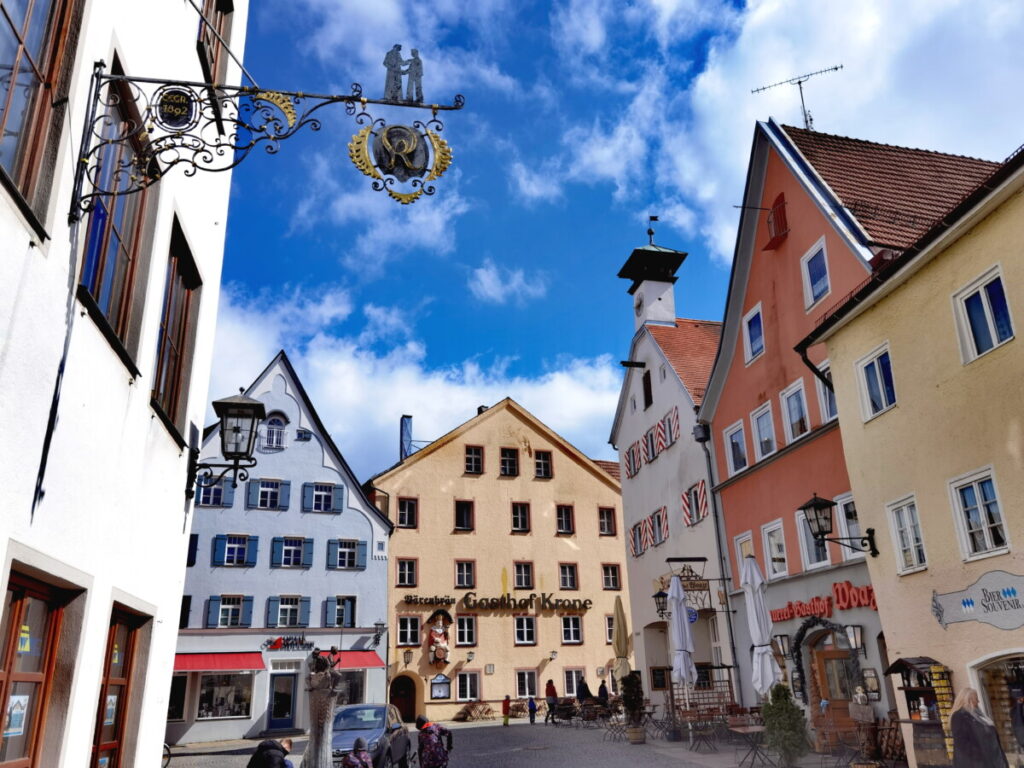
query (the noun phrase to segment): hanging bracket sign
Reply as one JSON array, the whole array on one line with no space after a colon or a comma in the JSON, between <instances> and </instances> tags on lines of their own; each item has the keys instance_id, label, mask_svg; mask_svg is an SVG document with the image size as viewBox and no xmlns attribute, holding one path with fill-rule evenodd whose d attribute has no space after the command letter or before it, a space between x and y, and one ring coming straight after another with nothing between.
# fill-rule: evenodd
<instances>
[{"instance_id":1,"label":"hanging bracket sign","mask_svg":"<svg viewBox=\"0 0 1024 768\"><path fill-rule=\"evenodd\" d=\"M944 630L951 623L974 621L983 622L1004 630L1016 630L1024 625L1024 577L999 570L985 573L972 585L961 591L939 594L933 591L931 611Z\"/></svg>"}]
</instances>

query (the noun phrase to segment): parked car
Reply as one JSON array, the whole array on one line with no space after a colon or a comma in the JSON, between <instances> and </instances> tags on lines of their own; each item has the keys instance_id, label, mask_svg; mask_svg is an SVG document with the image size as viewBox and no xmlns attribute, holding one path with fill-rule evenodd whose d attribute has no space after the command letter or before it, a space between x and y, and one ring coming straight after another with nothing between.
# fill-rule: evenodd
<instances>
[{"instance_id":1,"label":"parked car","mask_svg":"<svg viewBox=\"0 0 1024 768\"><path fill-rule=\"evenodd\" d=\"M409 768L412 755L412 740L396 708L392 705L367 703L348 705L338 708L334 717L332 739L332 753L334 766L339 766L343 757L352 751L355 740L359 737L365 738L375 768Z\"/></svg>"}]
</instances>

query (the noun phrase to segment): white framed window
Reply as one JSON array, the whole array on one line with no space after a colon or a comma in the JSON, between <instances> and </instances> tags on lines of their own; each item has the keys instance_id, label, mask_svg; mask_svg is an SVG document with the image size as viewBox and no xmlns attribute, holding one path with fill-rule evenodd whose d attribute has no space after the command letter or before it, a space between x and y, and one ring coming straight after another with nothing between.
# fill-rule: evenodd
<instances>
[{"instance_id":1,"label":"white framed window","mask_svg":"<svg viewBox=\"0 0 1024 768\"><path fill-rule=\"evenodd\" d=\"M613 640L614 626L614 615L605 615L606 644L611 644Z\"/></svg>"},{"instance_id":2,"label":"white framed window","mask_svg":"<svg viewBox=\"0 0 1024 768\"><path fill-rule=\"evenodd\" d=\"M421 640L420 617L414 616L398 616L398 633L397 644L401 646L415 646L419 645Z\"/></svg>"},{"instance_id":3,"label":"white framed window","mask_svg":"<svg viewBox=\"0 0 1024 768\"><path fill-rule=\"evenodd\" d=\"M456 561L456 569L455 588L473 588L475 584L475 563L472 561Z\"/></svg>"},{"instance_id":4,"label":"white framed window","mask_svg":"<svg viewBox=\"0 0 1024 768\"><path fill-rule=\"evenodd\" d=\"M227 535L224 559L224 564L228 566L240 566L245 564L248 536L237 536Z\"/></svg>"},{"instance_id":5,"label":"white framed window","mask_svg":"<svg viewBox=\"0 0 1024 768\"><path fill-rule=\"evenodd\" d=\"M220 609L218 619L218 627L225 627L240 626L241 622L241 617L242 597L222 595L220 598Z\"/></svg>"},{"instance_id":6,"label":"white framed window","mask_svg":"<svg viewBox=\"0 0 1024 768\"><path fill-rule=\"evenodd\" d=\"M827 542L820 541L811 534L810 528L806 520L806 514L802 511L796 511L796 523L804 570L812 570L830 565L830 556Z\"/></svg>"},{"instance_id":7,"label":"white framed window","mask_svg":"<svg viewBox=\"0 0 1024 768\"><path fill-rule=\"evenodd\" d=\"M762 527L763 543L766 567L766 575L769 580L777 579L788 575L788 568L783 525L783 521L779 519L767 524Z\"/></svg>"},{"instance_id":8,"label":"white framed window","mask_svg":"<svg viewBox=\"0 0 1024 768\"><path fill-rule=\"evenodd\" d=\"M416 571L417 561L412 559L399 559L397 562L397 586L404 587L413 586L417 586L417 575Z\"/></svg>"},{"instance_id":9,"label":"white framed window","mask_svg":"<svg viewBox=\"0 0 1024 768\"><path fill-rule=\"evenodd\" d=\"M564 691L566 697L576 697L578 685L584 679L585 675L584 669L564 669Z\"/></svg>"},{"instance_id":10,"label":"white framed window","mask_svg":"<svg viewBox=\"0 0 1024 768\"><path fill-rule=\"evenodd\" d=\"M525 533L530 531L530 507L529 503L521 502L512 502L511 507L511 520L512 532Z\"/></svg>"},{"instance_id":11,"label":"white framed window","mask_svg":"<svg viewBox=\"0 0 1024 768\"><path fill-rule=\"evenodd\" d=\"M664 524L664 517L666 513L665 509L660 509L651 514L653 541L654 546L659 545L665 541L663 526Z\"/></svg>"},{"instance_id":12,"label":"white framed window","mask_svg":"<svg viewBox=\"0 0 1024 768\"><path fill-rule=\"evenodd\" d=\"M1007 533L992 471L989 467L950 481L949 485L953 509L965 559L1007 552L1008 546Z\"/></svg>"},{"instance_id":13,"label":"white framed window","mask_svg":"<svg viewBox=\"0 0 1024 768\"><path fill-rule=\"evenodd\" d=\"M456 693L458 701L473 701L479 699L479 672L460 672L457 676Z\"/></svg>"},{"instance_id":14,"label":"white framed window","mask_svg":"<svg viewBox=\"0 0 1024 768\"><path fill-rule=\"evenodd\" d=\"M553 478L552 451L538 450L534 453L535 459L535 478Z\"/></svg>"},{"instance_id":15,"label":"white framed window","mask_svg":"<svg viewBox=\"0 0 1024 768\"><path fill-rule=\"evenodd\" d=\"M747 452L743 422L739 421L724 430L724 444L728 467L730 475L736 474L747 466Z\"/></svg>"},{"instance_id":16,"label":"white framed window","mask_svg":"<svg viewBox=\"0 0 1024 768\"><path fill-rule=\"evenodd\" d=\"M771 406L771 402L767 402L751 413L750 417L754 442L756 460L761 460L773 454L777 448L775 439L774 426Z\"/></svg>"},{"instance_id":17,"label":"white framed window","mask_svg":"<svg viewBox=\"0 0 1024 768\"><path fill-rule=\"evenodd\" d=\"M643 540L643 526L641 523L637 523L631 528L630 532L632 547L635 556L641 556L645 550Z\"/></svg>"},{"instance_id":18,"label":"white framed window","mask_svg":"<svg viewBox=\"0 0 1024 768\"><path fill-rule=\"evenodd\" d=\"M794 382L780 393L780 402L785 435L787 444L791 443L809 432L810 428L805 395L803 378Z\"/></svg>"},{"instance_id":19,"label":"white framed window","mask_svg":"<svg viewBox=\"0 0 1024 768\"><path fill-rule=\"evenodd\" d=\"M276 509L279 507L280 493L280 481L272 480L260 480L258 506L258 508L267 509Z\"/></svg>"},{"instance_id":20,"label":"white framed window","mask_svg":"<svg viewBox=\"0 0 1024 768\"><path fill-rule=\"evenodd\" d=\"M734 538L734 544L736 555L736 568L737 580L739 577L740 570L745 557L754 556L754 549L752 533L748 531L738 535Z\"/></svg>"},{"instance_id":21,"label":"white framed window","mask_svg":"<svg viewBox=\"0 0 1024 768\"><path fill-rule=\"evenodd\" d=\"M603 588L606 590L617 590L621 588L620 583L620 573L618 564L604 564L602 567L602 572Z\"/></svg>"},{"instance_id":22,"label":"white framed window","mask_svg":"<svg viewBox=\"0 0 1024 768\"><path fill-rule=\"evenodd\" d=\"M313 511L331 511L333 504L333 494L334 486L331 484L315 483L313 486L313 494L312 507Z\"/></svg>"},{"instance_id":23,"label":"white framed window","mask_svg":"<svg viewBox=\"0 0 1024 768\"><path fill-rule=\"evenodd\" d=\"M336 609L335 622L337 627L348 627L350 628L358 626L356 620L356 596L339 596L336 596Z\"/></svg>"},{"instance_id":24,"label":"white framed window","mask_svg":"<svg viewBox=\"0 0 1024 768\"><path fill-rule=\"evenodd\" d=\"M280 596L277 626L282 627L293 627L299 625L299 608L300 598L296 596Z\"/></svg>"},{"instance_id":25,"label":"white framed window","mask_svg":"<svg viewBox=\"0 0 1024 768\"><path fill-rule=\"evenodd\" d=\"M517 698L537 697L537 674L536 670L516 670L516 686Z\"/></svg>"},{"instance_id":26,"label":"white framed window","mask_svg":"<svg viewBox=\"0 0 1024 768\"><path fill-rule=\"evenodd\" d=\"M760 302L744 315L742 326L743 330L744 358L746 363L750 363L764 352L764 333L761 303Z\"/></svg>"},{"instance_id":27,"label":"white framed window","mask_svg":"<svg viewBox=\"0 0 1024 768\"><path fill-rule=\"evenodd\" d=\"M761 311L761 302L759 301L749 312L743 315L743 362L751 362L758 358L765 350L765 337L764 320Z\"/></svg>"},{"instance_id":28,"label":"white framed window","mask_svg":"<svg viewBox=\"0 0 1024 768\"><path fill-rule=\"evenodd\" d=\"M304 542L304 538L284 538L282 550L282 558L281 562L283 567L298 567L302 565L302 558Z\"/></svg>"},{"instance_id":29,"label":"white framed window","mask_svg":"<svg viewBox=\"0 0 1024 768\"><path fill-rule=\"evenodd\" d=\"M815 377L821 421L824 424L838 417L837 405L834 391L825 386L819 378ZM819 372L830 382L832 382L832 375L829 361L826 360L818 366Z\"/></svg>"},{"instance_id":30,"label":"white framed window","mask_svg":"<svg viewBox=\"0 0 1024 768\"><path fill-rule=\"evenodd\" d=\"M659 454L658 449L657 436L656 434L657 430L656 426L651 428L644 434L644 439L647 461L649 463L655 460Z\"/></svg>"},{"instance_id":31,"label":"white framed window","mask_svg":"<svg viewBox=\"0 0 1024 768\"><path fill-rule=\"evenodd\" d=\"M519 589L532 589L534 584L533 573L533 562L514 562L514 588Z\"/></svg>"},{"instance_id":32,"label":"white framed window","mask_svg":"<svg viewBox=\"0 0 1024 768\"><path fill-rule=\"evenodd\" d=\"M536 644L536 618L532 616L516 616L514 619L514 641L516 645L532 645Z\"/></svg>"},{"instance_id":33,"label":"white framed window","mask_svg":"<svg viewBox=\"0 0 1024 768\"><path fill-rule=\"evenodd\" d=\"M264 449L275 450L283 449L284 445L285 421L280 417L276 416L272 416L265 421L264 444Z\"/></svg>"},{"instance_id":34,"label":"white framed window","mask_svg":"<svg viewBox=\"0 0 1024 768\"><path fill-rule=\"evenodd\" d=\"M199 506L223 506L223 480L208 486L200 484L197 502Z\"/></svg>"},{"instance_id":35,"label":"white framed window","mask_svg":"<svg viewBox=\"0 0 1024 768\"><path fill-rule=\"evenodd\" d=\"M856 506L851 494L845 494L835 498L836 507L835 514L838 525L839 536L847 538L859 539L863 536ZM862 551L855 551L846 547L840 547L844 561L863 559L867 554Z\"/></svg>"},{"instance_id":36,"label":"white framed window","mask_svg":"<svg viewBox=\"0 0 1024 768\"><path fill-rule=\"evenodd\" d=\"M418 499L414 498L399 498L398 503L398 509L397 526L401 528L418 528Z\"/></svg>"},{"instance_id":37,"label":"white framed window","mask_svg":"<svg viewBox=\"0 0 1024 768\"><path fill-rule=\"evenodd\" d=\"M250 672L206 674L200 675L196 720L206 720L228 718L249 718L252 706L254 673Z\"/></svg>"},{"instance_id":38,"label":"white framed window","mask_svg":"<svg viewBox=\"0 0 1024 768\"><path fill-rule=\"evenodd\" d=\"M804 297L805 307L808 310L830 293L830 287L825 240L823 235L802 258L800 263Z\"/></svg>"},{"instance_id":39,"label":"white framed window","mask_svg":"<svg viewBox=\"0 0 1024 768\"><path fill-rule=\"evenodd\" d=\"M888 410L896 404L897 399L888 342L887 341L856 362L856 367L862 406L863 418L867 421Z\"/></svg>"},{"instance_id":40,"label":"white framed window","mask_svg":"<svg viewBox=\"0 0 1024 768\"><path fill-rule=\"evenodd\" d=\"M574 507L571 505L556 505L556 532L559 534L570 534L574 533Z\"/></svg>"},{"instance_id":41,"label":"white framed window","mask_svg":"<svg viewBox=\"0 0 1024 768\"><path fill-rule=\"evenodd\" d=\"M615 508L609 507L598 507L599 529L599 535L604 536L613 536L616 534L615 515Z\"/></svg>"},{"instance_id":42,"label":"white framed window","mask_svg":"<svg viewBox=\"0 0 1024 768\"><path fill-rule=\"evenodd\" d=\"M559 565L559 583L560 589L571 589L573 590L578 588L577 565L573 563L563 563Z\"/></svg>"},{"instance_id":43,"label":"white framed window","mask_svg":"<svg viewBox=\"0 0 1024 768\"><path fill-rule=\"evenodd\" d=\"M962 358L965 364L1010 340L1014 337L1013 324L999 265L996 265L956 293L953 297L955 314Z\"/></svg>"},{"instance_id":44,"label":"white framed window","mask_svg":"<svg viewBox=\"0 0 1024 768\"><path fill-rule=\"evenodd\" d=\"M899 573L903 574L918 571L927 567L927 560L914 496L910 496L886 505L897 559L897 568Z\"/></svg>"},{"instance_id":45,"label":"white framed window","mask_svg":"<svg viewBox=\"0 0 1024 768\"><path fill-rule=\"evenodd\" d=\"M456 621L456 645L476 645L476 616L457 616Z\"/></svg>"},{"instance_id":46,"label":"white framed window","mask_svg":"<svg viewBox=\"0 0 1024 768\"><path fill-rule=\"evenodd\" d=\"M356 568L357 562L357 550L358 542L354 540L338 540L338 560L337 567L340 569L352 569Z\"/></svg>"},{"instance_id":47,"label":"white framed window","mask_svg":"<svg viewBox=\"0 0 1024 768\"><path fill-rule=\"evenodd\" d=\"M582 644L582 620L580 616L572 615L561 617L562 631L562 644Z\"/></svg>"}]
</instances>

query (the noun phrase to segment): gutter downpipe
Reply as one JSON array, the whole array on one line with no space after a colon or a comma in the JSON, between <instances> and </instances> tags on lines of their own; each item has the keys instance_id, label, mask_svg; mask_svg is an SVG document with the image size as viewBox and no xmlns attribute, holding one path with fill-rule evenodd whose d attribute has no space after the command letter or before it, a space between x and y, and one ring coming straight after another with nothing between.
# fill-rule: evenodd
<instances>
[{"instance_id":1,"label":"gutter downpipe","mask_svg":"<svg viewBox=\"0 0 1024 768\"><path fill-rule=\"evenodd\" d=\"M798 353L805 366L809 368L819 381L830 391L834 393L834 389L831 380L824 375L809 359L807 353L807 345L801 343L794 348Z\"/></svg>"},{"instance_id":2,"label":"gutter downpipe","mask_svg":"<svg viewBox=\"0 0 1024 768\"><path fill-rule=\"evenodd\" d=\"M735 688L738 706L743 706L742 684L739 678L739 667L736 649L732 618L733 612L730 601L728 581L725 576L728 569L722 544L721 519L715 493L710 485L709 490L716 535L716 545L720 571L722 575L723 593L725 600L725 611L730 650L732 656L733 666L737 672L737 678ZM711 455L707 445L708 439L698 439L698 431L702 436L710 434L710 425L698 421L694 431L694 438L701 446L705 455L709 483L713 480Z\"/></svg>"}]
</instances>

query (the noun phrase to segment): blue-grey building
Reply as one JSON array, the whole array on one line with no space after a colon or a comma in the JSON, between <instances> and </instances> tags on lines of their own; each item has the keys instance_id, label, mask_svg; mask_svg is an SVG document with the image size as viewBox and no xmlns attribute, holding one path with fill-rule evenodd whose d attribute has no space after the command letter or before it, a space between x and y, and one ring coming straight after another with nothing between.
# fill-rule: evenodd
<instances>
[{"instance_id":1,"label":"blue-grey building","mask_svg":"<svg viewBox=\"0 0 1024 768\"><path fill-rule=\"evenodd\" d=\"M304 687L304 661L313 647L342 650L341 666L349 682L349 701L386 701L387 597L388 542L393 526L368 499L321 421L287 357L282 350L244 393L264 403L268 416L259 428L255 466L248 480L233 487L229 476L214 486L197 488L173 681L169 697L167 735L168 743L220 740L308 729L308 707ZM201 455L203 461L221 461L217 426L205 430Z\"/></svg>"}]
</instances>

